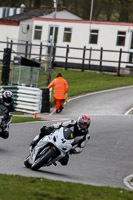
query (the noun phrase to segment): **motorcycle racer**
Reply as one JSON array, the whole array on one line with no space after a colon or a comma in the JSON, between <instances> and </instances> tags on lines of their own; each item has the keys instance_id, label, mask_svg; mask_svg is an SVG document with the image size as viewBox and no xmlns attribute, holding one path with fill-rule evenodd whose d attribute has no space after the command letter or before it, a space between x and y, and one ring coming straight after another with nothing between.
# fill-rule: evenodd
<instances>
[{"instance_id":1,"label":"motorcycle racer","mask_svg":"<svg viewBox=\"0 0 133 200\"><path fill-rule=\"evenodd\" d=\"M2 139L7 139L9 136L9 124L10 126L12 116L14 111L14 107L13 103L14 103L13 99L13 95L11 91L6 91L2 94L2 98L0 98L0 105L2 108L0 109L3 109L4 115L4 119L3 117L1 125L0 129L1 127L0 137L4 138Z\"/></svg>"},{"instance_id":2,"label":"motorcycle racer","mask_svg":"<svg viewBox=\"0 0 133 200\"><path fill-rule=\"evenodd\" d=\"M41 139L46 135L49 135L52 131L60 128L63 127L71 128L71 129L74 134L74 141L72 145L73 147L70 151L69 153L72 154L76 154L81 153L86 144L90 138L89 129L89 128L91 121L88 115L81 115L76 122L76 120L71 120L61 123L55 123L51 126L48 127L44 126L40 129L40 134L35 137L31 143L29 148L30 152L31 153L33 149L40 140ZM66 156L60 160L60 163L63 165L67 165L69 159L69 155L67 153Z\"/></svg>"}]
</instances>

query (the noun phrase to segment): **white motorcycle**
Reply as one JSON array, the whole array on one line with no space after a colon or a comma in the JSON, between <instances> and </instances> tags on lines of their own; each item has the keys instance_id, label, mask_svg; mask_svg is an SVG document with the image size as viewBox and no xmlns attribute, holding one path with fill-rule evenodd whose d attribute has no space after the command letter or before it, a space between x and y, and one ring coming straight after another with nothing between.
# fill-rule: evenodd
<instances>
[{"instance_id":1,"label":"white motorcycle","mask_svg":"<svg viewBox=\"0 0 133 200\"><path fill-rule=\"evenodd\" d=\"M74 138L72 130L69 128L65 128L61 127L60 129L54 131L49 135L44 136L37 144L34 148L31 154L25 159L24 163L27 168L30 168L35 171L44 166L48 166L52 164L56 165L56 162L63 158L72 148L72 143L74 142Z\"/></svg>"}]
</instances>

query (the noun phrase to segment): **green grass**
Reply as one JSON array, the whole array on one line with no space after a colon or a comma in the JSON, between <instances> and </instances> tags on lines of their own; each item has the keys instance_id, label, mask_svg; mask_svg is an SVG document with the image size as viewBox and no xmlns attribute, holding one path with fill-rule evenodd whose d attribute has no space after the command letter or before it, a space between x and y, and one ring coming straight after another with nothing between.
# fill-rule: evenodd
<instances>
[{"instance_id":1,"label":"green grass","mask_svg":"<svg viewBox=\"0 0 133 200\"><path fill-rule=\"evenodd\" d=\"M133 198L133 192L125 190L125 189L118 188L104 187L100 187L74 183L64 182L58 181L54 181L42 178L36 178L26 177L14 175L0 175L0 200L132 200Z\"/></svg>"},{"instance_id":2,"label":"green grass","mask_svg":"<svg viewBox=\"0 0 133 200\"><path fill-rule=\"evenodd\" d=\"M17 117L13 116L12 119L12 123L18 123L23 122L27 122L31 121L29 122L36 121L41 121L41 118L25 117L19 117L15 116Z\"/></svg>"},{"instance_id":3,"label":"green grass","mask_svg":"<svg viewBox=\"0 0 133 200\"><path fill-rule=\"evenodd\" d=\"M52 72L52 76L51 80L53 80L56 76L57 73L61 72L64 78L67 80L69 88L68 91L68 97L71 97L76 95L83 94L89 92L99 91L102 90L114 88L118 87L125 86L133 85L133 77L129 77L121 76L119 77L114 75L110 75L102 73L94 72L84 72L68 70L56 69L55 68ZM53 99L52 97L52 101L53 103Z\"/></svg>"}]
</instances>

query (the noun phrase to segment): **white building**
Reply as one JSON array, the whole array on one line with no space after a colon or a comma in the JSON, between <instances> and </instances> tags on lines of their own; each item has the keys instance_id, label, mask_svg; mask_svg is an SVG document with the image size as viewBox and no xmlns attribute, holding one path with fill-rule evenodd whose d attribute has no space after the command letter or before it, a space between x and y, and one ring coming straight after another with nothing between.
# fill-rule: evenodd
<instances>
[{"instance_id":1,"label":"white building","mask_svg":"<svg viewBox=\"0 0 133 200\"><path fill-rule=\"evenodd\" d=\"M0 20L0 41L6 41L7 36L9 40L11 40L20 42L27 41L33 44L38 44L42 43L48 45L51 34L53 36L53 40L56 44L56 46L67 47L65 46L69 45L69 47L80 48L86 47L87 50L91 48L100 51L92 51L91 59L99 59L101 54L100 49L103 48L103 54L102 54L104 62L103 65L108 66L113 66L117 67L115 62L118 62L119 58L119 53L120 49L126 52L122 54L122 61L126 63L121 64L122 67L126 67L128 65L126 62L130 62L132 66L133 41L133 23L125 23L109 22L87 21L80 18L65 10L56 13L56 19L54 12L50 12L44 15L40 14L40 17L36 17L24 18L19 18L19 20L9 21L9 18L5 21ZM69 57L83 58L83 51L75 50L70 49L69 53ZM66 49L61 48L57 48L56 52L56 56L66 56ZM77 59L69 59L69 63L83 63ZM39 52L39 48L32 48L32 53L36 53ZM18 49L14 49L12 50L20 52L23 50L24 52L24 46ZM85 59L90 57L90 51L86 51ZM64 60L58 57L54 60L57 61L64 62ZM47 53L47 49L45 47L43 50L45 55ZM95 61L92 63L98 65L100 62ZM115 61L111 63L106 62L108 60L112 60ZM87 65L88 60L84 61ZM109 52L114 50L118 52ZM128 51L132 53L125 53Z\"/></svg>"},{"instance_id":2,"label":"white building","mask_svg":"<svg viewBox=\"0 0 133 200\"><path fill-rule=\"evenodd\" d=\"M43 10L35 9L37 10L33 10L23 13L12 16L10 16L0 19L0 44L0 51L4 51L2 50L7 47L7 40L10 41L12 40L13 42L18 43L18 42L23 44L27 41L32 43L33 40L35 40L35 44L40 44L41 40L39 39L32 39L35 31L38 38L39 37L38 34L40 34L40 28L42 31L42 27L34 25L34 17L42 16L40 17L42 18L46 17L51 19L55 17L55 11L54 13L53 9L41 9ZM62 19L81 20L79 17L65 10L61 11L58 11L56 14L56 19L60 18ZM17 45L12 47L15 52L20 52L25 50L24 48L26 47L20 45L18 49ZM46 45L47 43L47 36L43 38L42 36L42 40ZM0 55L0 59L2 59L2 55ZM5 42L3 43L1 43L1 42Z\"/></svg>"},{"instance_id":3,"label":"white building","mask_svg":"<svg viewBox=\"0 0 133 200\"><path fill-rule=\"evenodd\" d=\"M119 59L119 53L120 49L126 52L131 52L131 54L127 53L123 53L122 58L122 62L132 62L133 42L132 38L133 32L133 24L129 23L124 23L102 22L98 22L94 21L90 23L89 21L80 20L64 19L37 18L33 18L32 21L28 22L32 24L32 28L31 43L35 44L39 44L41 42L45 44L48 42L51 34L54 35L54 42L56 42L56 46L65 46L69 45L69 47L79 48L83 48L85 45L87 49L93 48L94 49L99 49L99 51L93 51L91 57L93 59L100 59L100 53L101 46L105 50L119 51L117 52L103 51L103 60L113 60L114 62L110 64L104 61L104 65L116 66L115 60L117 63ZM83 51L74 50L70 50L69 57L73 57L82 58L83 54ZM61 56L59 55L66 56L66 49L58 48L57 47L56 56ZM27 24L27 21L20 22L20 28ZM86 58L89 58L90 51L86 51ZM68 59L70 63L75 62L80 62L72 59ZM20 38L20 31L19 34L19 38L25 39L23 33ZM33 52L34 54L37 50L33 48ZM127 64L120 65L123 67L127 66ZM63 60L58 58L58 62ZM96 61L94 64L98 64ZM82 60L79 61L82 63Z\"/></svg>"}]
</instances>

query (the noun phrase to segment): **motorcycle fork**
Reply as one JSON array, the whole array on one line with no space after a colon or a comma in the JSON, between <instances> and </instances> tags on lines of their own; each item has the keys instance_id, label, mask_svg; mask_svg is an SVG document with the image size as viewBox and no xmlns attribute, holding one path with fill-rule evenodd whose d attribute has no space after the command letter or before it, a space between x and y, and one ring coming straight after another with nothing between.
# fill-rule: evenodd
<instances>
[{"instance_id":1,"label":"motorcycle fork","mask_svg":"<svg viewBox=\"0 0 133 200\"><path fill-rule=\"evenodd\" d=\"M41 154L41 156L47 152L50 148L48 145L47 147L42 150L43 151L39 150L41 151L37 154L40 156Z\"/></svg>"}]
</instances>

